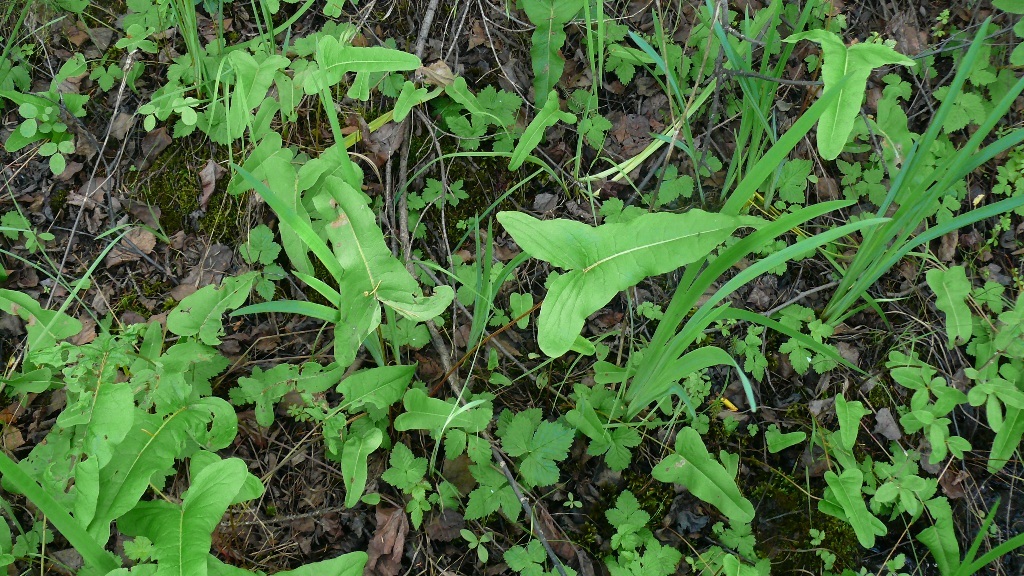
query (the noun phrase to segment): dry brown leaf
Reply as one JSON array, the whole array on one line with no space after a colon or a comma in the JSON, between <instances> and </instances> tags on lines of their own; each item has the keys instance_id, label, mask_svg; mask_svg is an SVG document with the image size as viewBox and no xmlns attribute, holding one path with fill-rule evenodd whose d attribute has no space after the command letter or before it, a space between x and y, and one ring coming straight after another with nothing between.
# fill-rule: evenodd
<instances>
[{"instance_id":1,"label":"dry brown leaf","mask_svg":"<svg viewBox=\"0 0 1024 576\"><path fill-rule=\"evenodd\" d=\"M874 428L874 432L878 433L890 441L896 441L902 438L902 433L892 414L888 407L879 409L875 415L876 424Z\"/></svg>"},{"instance_id":2,"label":"dry brown leaf","mask_svg":"<svg viewBox=\"0 0 1024 576\"><path fill-rule=\"evenodd\" d=\"M471 50L478 46L490 43L489 42L487 34L480 20L473 20L470 31L470 35L468 43L468 50Z\"/></svg>"},{"instance_id":3,"label":"dry brown leaf","mask_svg":"<svg viewBox=\"0 0 1024 576\"><path fill-rule=\"evenodd\" d=\"M156 245L156 238L154 234L148 230L141 228L134 228L128 232L122 240L108 255L105 260L105 266L112 267L127 262L135 261L141 258L140 252L147 255L151 253Z\"/></svg>"},{"instance_id":4,"label":"dry brown leaf","mask_svg":"<svg viewBox=\"0 0 1024 576\"><path fill-rule=\"evenodd\" d=\"M425 525L425 532L429 538L436 541L449 542L459 537L461 529L465 527L465 518L458 512L451 509L445 509L434 516L430 522Z\"/></svg>"},{"instance_id":5,"label":"dry brown leaf","mask_svg":"<svg viewBox=\"0 0 1024 576\"><path fill-rule=\"evenodd\" d=\"M428 66L418 68L415 73L415 77L424 85L443 86L447 86L453 82L454 78L454 74L448 65L442 60L438 60Z\"/></svg>"},{"instance_id":6,"label":"dry brown leaf","mask_svg":"<svg viewBox=\"0 0 1024 576\"><path fill-rule=\"evenodd\" d=\"M203 211L207 210L209 200L215 190L217 181L228 171L210 158L205 166L199 173L202 192L200 200L200 206Z\"/></svg>"},{"instance_id":7,"label":"dry brown leaf","mask_svg":"<svg viewBox=\"0 0 1024 576\"><path fill-rule=\"evenodd\" d=\"M128 211L132 216L141 222L154 229L160 229L159 219L162 213L161 209L157 206L151 206L142 202L129 200Z\"/></svg>"},{"instance_id":8,"label":"dry brown leaf","mask_svg":"<svg viewBox=\"0 0 1024 576\"><path fill-rule=\"evenodd\" d=\"M148 169L159 155L171 144L172 138L168 133L166 127L161 127L148 133L143 139L140 148L140 154L135 163L136 169L143 170Z\"/></svg>"},{"instance_id":9,"label":"dry brown leaf","mask_svg":"<svg viewBox=\"0 0 1024 576\"><path fill-rule=\"evenodd\" d=\"M958 230L954 230L941 237L938 252L939 259L944 262L952 262L955 255L956 249L959 242L959 234Z\"/></svg>"},{"instance_id":10,"label":"dry brown leaf","mask_svg":"<svg viewBox=\"0 0 1024 576\"><path fill-rule=\"evenodd\" d=\"M576 556L576 548L557 525L545 506L538 506L534 508L538 522L555 554L565 561L569 560Z\"/></svg>"},{"instance_id":11,"label":"dry brown leaf","mask_svg":"<svg viewBox=\"0 0 1024 576\"><path fill-rule=\"evenodd\" d=\"M405 539L409 529L408 519L404 511L398 508L385 508L379 505L376 509L376 530L368 545L367 551L368 557L364 570L364 576L396 576L400 573L404 548Z\"/></svg>"},{"instance_id":12,"label":"dry brown leaf","mask_svg":"<svg viewBox=\"0 0 1024 576\"><path fill-rule=\"evenodd\" d=\"M83 315L78 318L83 327L79 333L71 338L71 343L77 346L85 345L93 341L97 335L97 324L94 319L86 315Z\"/></svg>"},{"instance_id":13,"label":"dry brown leaf","mask_svg":"<svg viewBox=\"0 0 1024 576\"><path fill-rule=\"evenodd\" d=\"M98 206L104 204L106 196L110 188L110 179L103 177L95 177L81 186L78 190L68 195L67 203L76 206L80 206L87 209L94 209Z\"/></svg>"},{"instance_id":14,"label":"dry brown leaf","mask_svg":"<svg viewBox=\"0 0 1024 576\"><path fill-rule=\"evenodd\" d=\"M939 483L947 497L951 499L956 499L963 498L966 494L963 483L969 476L966 471L956 469L952 467L946 467L939 479Z\"/></svg>"},{"instance_id":15,"label":"dry brown leaf","mask_svg":"<svg viewBox=\"0 0 1024 576\"><path fill-rule=\"evenodd\" d=\"M365 121L361 116L357 118L361 130L363 143L373 155L373 159L377 166L381 166L397 151L404 141L406 133L406 126L404 122L388 122L375 131L371 133Z\"/></svg>"}]
</instances>

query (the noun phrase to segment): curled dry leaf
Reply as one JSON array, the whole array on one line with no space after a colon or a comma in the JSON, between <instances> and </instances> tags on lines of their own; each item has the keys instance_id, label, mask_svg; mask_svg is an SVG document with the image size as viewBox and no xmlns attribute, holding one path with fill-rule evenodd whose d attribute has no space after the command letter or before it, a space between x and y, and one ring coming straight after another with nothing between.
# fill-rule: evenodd
<instances>
[{"instance_id":1,"label":"curled dry leaf","mask_svg":"<svg viewBox=\"0 0 1024 576\"><path fill-rule=\"evenodd\" d=\"M396 576L400 573L404 548L405 539L409 529L408 519L404 511L398 508L386 508L379 505L376 510L376 530L367 547L368 558L364 571L364 576Z\"/></svg>"},{"instance_id":2,"label":"curled dry leaf","mask_svg":"<svg viewBox=\"0 0 1024 576\"><path fill-rule=\"evenodd\" d=\"M140 154L135 163L136 168L140 170L148 169L154 163L156 158L171 144L172 138L168 133L166 127L161 127L147 134L143 139L140 149Z\"/></svg>"},{"instance_id":3,"label":"curled dry leaf","mask_svg":"<svg viewBox=\"0 0 1024 576\"><path fill-rule=\"evenodd\" d=\"M228 171L210 158L205 166L199 173L202 192L200 200L200 206L204 213L207 209L210 198L215 190L217 181Z\"/></svg>"},{"instance_id":4,"label":"curled dry leaf","mask_svg":"<svg viewBox=\"0 0 1024 576\"><path fill-rule=\"evenodd\" d=\"M443 60L439 60L427 66L418 68L415 73L415 77L425 85L442 86L448 86L454 81L454 74L448 65Z\"/></svg>"}]
</instances>

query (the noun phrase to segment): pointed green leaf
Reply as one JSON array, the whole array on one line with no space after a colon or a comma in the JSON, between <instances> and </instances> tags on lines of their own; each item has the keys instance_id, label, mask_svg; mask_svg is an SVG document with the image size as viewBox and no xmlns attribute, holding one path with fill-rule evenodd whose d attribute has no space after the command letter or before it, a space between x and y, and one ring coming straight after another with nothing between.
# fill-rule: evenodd
<instances>
[{"instance_id":1,"label":"pointed green leaf","mask_svg":"<svg viewBox=\"0 0 1024 576\"><path fill-rule=\"evenodd\" d=\"M307 564L293 570L276 573L276 576L362 576L368 557L365 552L353 552L328 560Z\"/></svg>"},{"instance_id":2,"label":"pointed green leaf","mask_svg":"<svg viewBox=\"0 0 1024 576\"><path fill-rule=\"evenodd\" d=\"M960 550L952 519L952 511L946 498L935 498L926 503L932 517L934 524L920 532L917 539L924 543L931 553L942 576L952 575L960 565Z\"/></svg>"},{"instance_id":3,"label":"pointed green leaf","mask_svg":"<svg viewBox=\"0 0 1024 576\"><path fill-rule=\"evenodd\" d=\"M180 336L197 336L203 343L213 346L220 344L220 338L224 333L222 318L224 314L239 307L247 300L252 286L256 279L257 272L250 272L237 277L225 278L220 286L209 285L184 298L167 316L167 329Z\"/></svg>"},{"instance_id":4,"label":"pointed green leaf","mask_svg":"<svg viewBox=\"0 0 1024 576\"><path fill-rule=\"evenodd\" d=\"M844 471L842 475L838 475L831 471L826 472L824 477L829 487L825 500L819 501L819 510L826 513L848 521L853 528L860 544L866 548L871 548L875 542L875 537L885 535L887 531L885 525L868 510L861 493L863 484L863 473L856 469L849 469Z\"/></svg>"},{"instance_id":5,"label":"pointed green leaf","mask_svg":"<svg viewBox=\"0 0 1024 576\"><path fill-rule=\"evenodd\" d=\"M661 213L646 213L628 223L602 225L595 228L576 221L562 220L542 221L519 212L500 212L498 219L523 250L532 256L569 271L549 281L549 290L538 319L539 346L547 356L557 357L569 350L580 333L587 317L605 305L619 292L634 285L647 277L666 273L705 256L741 226L751 226L761 221L755 218L730 216L692 210L683 214Z\"/></svg>"},{"instance_id":6,"label":"pointed green leaf","mask_svg":"<svg viewBox=\"0 0 1024 576\"><path fill-rule=\"evenodd\" d=\"M133 536L145 536L153 542L155 549L154 554L159 566L157 574L171 576L204 576L208 573L207 560L212 543L212 534L243 483L248 472L243 460L231 458L210 465L194 477L190 488L184 493L181 506L165 501L151 501L140 504L117 523L123 533Z\"/></svg>"},{"instance_id":7,"label":"pointed green leaf","mask_svg":"<svg viewBox=\"0 0 1024 576\"><path fill-rule=\"evenodd\" d=\"M838 157L851 133L865 94L867 78L874 68L890 64L899 64L905 66L915 66L915 61L882 44L862 43L847 47L837 34L821 29L815 29L792 35L784 41L793 42L806 39L820 44L822 48L822 77L825 92L836 85L845 77L849 77L838 100L826 109L819 120L817 136L818 150L825 159L832 160Z\"/></svg>"},{"instance_id":8,"label":"pointed green leaf","mask_svg":"<svg viewBox=\"0 0 1024 576\"><path fill-rule=\"evenodd\" d=\"M576 116L570 113L561 111L556 91L552 90L543 107L527 127L511 155L509 169L514 170L518 169L541 141L547 128L553 126L560 121L570 124L576 123Z\"/></svg>"},{"instance_id":9,"label":"pointed green leaf","mask_svg":"<svg viewBox=\"0 0 1024 576\"><path fill-rule=\"evenodd\" d=\"M748 523L754 518L754 507L740 492L734 479L722 465L709 454L699 433L692 428L687 427L680 430L676 437L675 452L658 464L652 472L652 476L662 482L682 483L692 493L703 501L716 507L734 523Z\"/></svg>"},{"instance_id":10,"label":"pointed green leaf","mask_svg":"<svg viewBox=\"0 0 1024 576\"><path fill-rule=\"evenodd\" d=\"M973 326L973 318L966 301L969 296L972 286L970 281L966 276L964 266L954 266L946 270L933 269L926 272L926 280L937 297L936 307L945 314L946 322L946 328L949 348L964 344L971 338Z\"/></svg>"},{"instance_id":11,"label":"pointed green leaf","mask_svg":"<svg viewBox=\"0 0 1024 576\"><path fill-rule=\"evenodd\" d=\"M342 454L342 467L343 479L346 489L345 506L351 508L357 505L363 494L367 479L367 459L372 452L379 448L383 441L383 435L377 427L370 427L361 434L352 433L345 442Z\"/></svg>"}]
</instances>

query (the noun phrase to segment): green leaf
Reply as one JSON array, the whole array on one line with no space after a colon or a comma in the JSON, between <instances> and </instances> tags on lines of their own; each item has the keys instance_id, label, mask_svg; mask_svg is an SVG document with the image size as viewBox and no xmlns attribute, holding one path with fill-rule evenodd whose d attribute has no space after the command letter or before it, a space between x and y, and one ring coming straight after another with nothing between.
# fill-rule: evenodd
<instances>
[{"instance_id":1,"label":"green leaf","mask_svg":"<svg viewBox=\"0 0 1024 576\"><path fill-rule=\"evenodd\" d=\"M380 410L385 410L400 400L411 382L415 374L415 365L399 365L397 366L387 366L357 371L347 377L338 384L337 391L345 396L343 404L345 409L351 411L360 409L365 405L370 405Z\"/></svg>"},{"instance_id":2,"label":"green leaf","mask_svg":"<svg viewBox=\"0 0 1024 576\"><path fill-rule=\"evenodd\" d=\"M560 52L566 38L564 28L583 7L583 0L524 0L522 6L529 19L536 27L531 38L531 60L533 65L536 106L541 107L546 106L551 92L563 73L565 61Z\"/></svg>"},{"instance_id":3,"label":"green leaf","mask_svg":"<svg viewBox=\"0 0 1024 576\"><path fill-rule=\"evenodd\" d=\"M891 64L897 64L910 67L915 65L914 61L882 44L862 43L847 47L837 34L821 29L796 33L783 41L792 43L801 40L809 40L820 44L822 48L822 78L826 92L845 77L849 78L839 98L826 109L819 120L817 135L818 150L825 159L832 160L838 157L851 133L865 95L867 79L872 69Z\"/></svg>"},{"instance_id":4,"label":"green leaf","mask_svg":"<svg viewBox=\"0 0 1024 576\"><path fill-rule=\"evenodd\" d=\"M212 543L212 534L243 483L248 473L245 462L235 457L209 465L194 477L191 485L183 496L181 506L161 500L142 503L119 520L118 527L122 533L132 536L147 536L154 544L153 554L159 565L159 575L204 576L208 573L207 560Z\"/></svg>"},{"instance_id":5,"label":"green leaf","mask_svg":"<svg viewBox=\"0 0 1024 576\"><path fill-rule=\"evenodd\" d=\"M19 317L26 322L25 327L28 338L28 349L31 357L31 352L39 350L46 350L55 346L59 341L77 334L82 330L81 322L59 311L46 310L41 305L28 295L17 291L0 289L0 310Z\"/></svg>"},{"instance_id":6,"label":"green leaf","mask_svg":"<svg viewBox=\"0 0 1024 576\"><path fill-rule=\"evenodd\" d=\"M1003 11L1014 14L1024 14L1024 0L993 0L992 5L996 8Z\"/></svg>"},{"instance_id":7,"label":"green leaf","mask_svg":"<svg viewBox=\"0 0 1024 576\"><path fill-rule=\"evenodd\" d=\"M1024 410L1007 406L1003 422L993 441L989 457L988 469L990 473L994 474L1002 469L1007 463L1016 451L1020 450L1021 440L1024 435Z\"/></svg>"},{"instance_id":8,"label":"green leaf","mask_svg":"<svg viewBox=\"0 0 1024 576\"><path fill-rule=\"evenodd\" d=\"M273 232L265 224L261 224L249 230L249 236L248 241L239 248L239 251L245 261L249 264L254 264L258 263L264 266L267 266L274 263L280 253L281 247L275 240Z\"/></svg>"},{"instance_id":9,"label":"green leaf","mask_svg":"<svg viewBox=\"0 0 1024 576\"><path fill-rule=\"evenodd\" d=\"M716 507L734 523L748 523L754 518L754 510L752 504L742 496L733 478L723 466L710 456L699 433L691 427L684 427L677 435L675 445L675 454L670 455L657 465L651 475L660 481L678 483L682 484L701 500Z\"/></svg>"},{"instance_id":10,"label":"green leaf","mask_svg":"<svg viewBox=\"0 0 1024 576\"><path fill-rule=\"evenodd\" d=\"M88 527L95 540L105 542L109 537L110 523L135 507L151 483L173 472L171 466L175 459L185 455L186 446L191 442L212 451L225 448L237 435L237 419L233 408L225 400L209 396L164 418L137 409L132 429L121 444L116 447L111 462L100 470L99 481L100 491L95 513Z\"/></svg>"},{"instance_id":11,"label":"green leaf","mask_svg":"<svg viewBox=\"0 0 1024 576\"><path fill-rule=\"evenodd\" d=\"M345 506L349 508L355 507L359 502L365 488L367 477L367 462L369 455L383 443L383 434L378 428L370 426L360 434L353 432L345 442L342 454L342 473L346 490L345 501Z\"/></svg>"},{"instance_id":12,"label":"green leaf","mask_svg":"<svg viewBox=\"0 0 1024 576\"><path fill-rule=\"evenodd\" d=\"M843 396L840 394L835 397L835 406L837 418L839 422L840 428L839 434L842 447L848 451L852 450L860 430L860 422L863 416L868 414L869 412L860 401L847 402Z\"/></svg>"},{"instance_id":13,"label":"green leaf","mask_svg":"<svg viewBox=\"0 0 1024 576\"><path fill-rule=\"evenodd\" d=\"M765 433L765 437L768 447L769 452L775 454L787 448L803 442L806 438L806 433L801 431L783 434L775 424L769 426Z\"/></svg>"},{"instance_id":14,"label":"green leaf","mask_svg":"<svg viewBox=\"0 0 1024 576\"><path fill-rule=\"evenodd\" d=\"M220 344L220 338L224 333L222 317L225 313L241 306L248 298L250 290L256 279L258 273L250 272L234 278L225 278L220 286L207 286L186 297L167 315L167 329L180 336L197 336L203 343L213 346Z\"/></svg>"},{"instance_id":15,"label":"green leaf","mask_svg":"<svg viewBox=\"0 0 1024 576\"><path fill-rule=\"evenodd\" d=\"M351 364L359 347L380 322L380 308L378 300L407 317L419 321L437 316L453 301L454 291L445 285L437 287L433 296L425 297L416 281L401 262L393 256L376 221L376 213L368 207L363 194L336 176L326 176L325 187L337 203L339 215L336 220L327 224L325 230L335 246L336 259L345 271L338 280L340 294L344 303L335 342L335 354L339 363L345 365Z\"/></svg>"},{"instance_id":16,"label":"green leaf","mask_svg":"<svg viewBox=\"0 0 1024 576\"><path fill-rule=\"evenodd\" d=\"M427 470L428 463L426 459L421 457L415 457L411 450L403 443L396 443L392 449L389 461L390 467L380 476L384 481L404 492L408 492L423 480Z\"/></svg>"},{"instance_id":17,"label":"green leaf","mask_svg":"<svg viewBox=\"0 0 1024 576\"><path fill-rule=\"evenodd\" d=\"M845 470L842 475L837 475L831 471L827 471L824 476L829 487L826 492L824 500L819 501L818 507L820 511L847 521L854 529L860 544L866 548L870 548L874 546L876 536L885 535L887 531L885 525L868 510L861 494L863 483L863 473L854 468Z\"/></svg>"},{"instance_id":18,"label":"green leaf","mask_svg":"<svg viewBox=\"0 0 1024 576\"><path fill-rule=\"evenodd\" d=\"M951 509L947 499L943 498L935 498L926 503L934 521L933 525L921 531L917 537L930 551L942 576L952 575L961 564L959 544L954 529Z\"/></svg>"},{"instance_id":19,"label":"green leaf","mask_svg":"<svg viewBox=\"0 0 1024 576\"><path fill-rule=\"evenodd\" d=\"M570 113L561 111L559 100L556 93L552 90L545 103L536 116L527 127L512 153L510 160L509 169L514 171L521 166L529 155L542 140L546 129L562 121L568 124L576 123L576 116Z\"/></svg>"},{"instance_id":20,"label":"green leaf","mask_svg":"<svg viewBox=\"0 0 1024 576\"><path fill-rule=\"evenodd\" d=\"M636 284L647 277L666 273L704 257L741 226L756 226L762 221L752 217L737 217L691 210L683 214L661 213L646 213L625 224L606 224L596 227L569 220L542 221L519 212L500 212L497 218L521 248L532 256L569 271L549 281L548 293L538 319L538 341L543 353L556 358L568 351L581 332L586 318L606 304L619 292Z\"/></svg>"},{"instance_id":21,"label":"green leaf","mask_svg":"<svg viewBox=\"0 0 1024 576\"><path fill-rule=\"evenodd\" d=\"M566 459L574 437L573 431L557 423L541 421L537 424L529 410L516 414L505 429L502 438L502 445L508 455L520 458L519 469L524 486L545 486L553 484L558 481L559 471L556 463Z\"/></svg>"},{"instance_id":22,"label":"green leaf","mask_svg":"<svg viewBox=\"0 0 1024 576\"><path fill-rule=\"evenodd\" d=\"M254 402L256 406L255 411L257 423L261 426L268 427L273 423L275 404L290 391L289 379L295 376L298 372L297 367L285 364L281 364L265 372L258 366L254 367L251 376L239 378L237 388L232 389L230 395L232 403L238 405Z\"/></svg>"},{"instance_id":23,"label":"green leaf","mask_svg":"<svg viewBox=\"0 0 1024 576\"><path fill-rule=\"evenodd\" d=\"M970 281L966 276L964 266L954 266L946 270L933 269L926 272L926 280L937 297L936 307L945 314L949 349L964 344L971 338L973 326L973 317L966 301L970 294L972 286Z\"/></svg>"},{"instance_id":24,"label":"green leaf","mask_svg":"<svg viewBox=\"0 0 1024 576\"><path fill-rule=\"evenodd\" d=\"M276 576L362 576L368 557L365 552L352 552L332 559L306 564L293 570L276 573Z\"/></svg>"},{"instance_id":25,"label":"green leaf","mask_svg":"<svg viewBox=\"0 0 1024 576\"><path fill-rule=\"evenodd\" d=\"M470 432L477 432L483 430L491 420L490 409L474 408L470 405L461 407L449 402L430 397L421 389L413 388L406 393L404 399L405 412L399 415L394 422L395 430L404 431L415 429L426 430L437 432L449 428L461 428Z\"/></svg>"}]
</instances>

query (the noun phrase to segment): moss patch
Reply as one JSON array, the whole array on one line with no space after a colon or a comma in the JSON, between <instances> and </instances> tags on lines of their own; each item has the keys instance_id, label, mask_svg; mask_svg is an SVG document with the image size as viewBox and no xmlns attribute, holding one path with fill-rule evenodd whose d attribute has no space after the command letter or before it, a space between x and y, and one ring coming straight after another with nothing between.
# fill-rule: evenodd
<instances>
[{"instance_id":1,"label":"moss patch","mask_svg":"<svg viewBox=\"0 0 1024 576\"><path fill-rule=\"evenodd\" d=\"M234 197L228 196L225 191L229 175L219 178L205 214L200 213L200 200L202 193L199 174L209 158L209 145L195 136L174 141L149 170L142 174L136 173L126 179L127 186L135 191L135 198L161 210L160 224L166 234L170 235L179 231L200 232L214 242L227 241L233 245L248 229L243 202L244 196Z\"/></svg>"}]
</instances>

